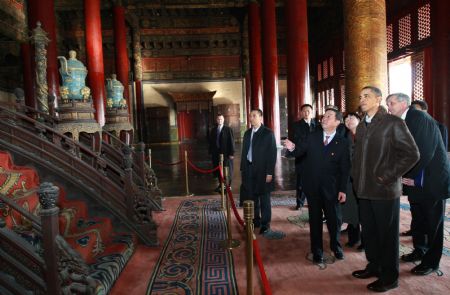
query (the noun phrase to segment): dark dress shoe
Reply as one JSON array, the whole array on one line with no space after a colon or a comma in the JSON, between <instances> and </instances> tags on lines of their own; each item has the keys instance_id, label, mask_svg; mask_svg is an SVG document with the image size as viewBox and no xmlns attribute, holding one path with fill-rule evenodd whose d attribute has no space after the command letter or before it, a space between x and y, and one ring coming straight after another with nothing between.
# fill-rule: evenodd
<instances>
[{"instance_id":1,"label":"dark dress shoe","mask_svg":"<svg viewBox=\"0 0 450 295\"><path fill-rule=\"evenodd\" d=\"M319 264L324 262L323 260L323 256L318 254L313 254L313 263L315 264Z\"/></svg>"},{"instance_id":2,"label":"dark dress shoe","mask_svg":"<svg viewBox=\"0 0 450 295\"><path fill-rule=\"evenodd\" d=\"M221 186L219 185L214 191L218 193L221 193Z\"/></svg>"},{"instance_id":3,"label":"dark dress shoe","mask_svg":"<svg viewBox=\"0 0 450 295\"><path fill-rule=\"evenodd\" d=\"M337 260L342 260L344 259L344 255L342 251L336 251L335 250L334 255Z\"/></svg>"},{"instance_id":4,"label":"dark dress shoe","mask_svg":"<svg viewBox=\"0 0 450 295\"><path fill-rule=\"evenodd\" d=\"M405 262L411 262L418 261L422 260L423 254L417 251L413 251L412 253L406 254L401 256L401 260Z\"/></svg>"},{"instance_id":5,"label":"dark dress shoe","mask_svg":"<svg viewBox=\"0 0 450 295\"><path fill-rule=\"evenodd\" d=\"M412 236L412 230L408 230L408 231L403 232L399 235L404 236Z\"/></svg>"},{"instance_id":6,"label":"dark dress shoe","mask_svg":"<svg viewBox=\"0 0 450 295\"><path fill-rule=\"evenodd\" d=\"M368 285L367 286L368 289L375 292L385 292L387 291L398 287L398 282L396 279L394 282L388 283L384 282L379 279L374 282L373 282Z\"/></svg>"},{"instance_id":7,"label":"dark dress shoe","mask_svg":"<svg viewBox=\"0 0 450 295\"><path fill-rule=\"evenodd\" d=\"M361 279L365 279L373 277L378 277L378 273L372 271L366 268L366 269L354 271L352 274L353 277Z\"/></svg>"},{"instance_id":8,"label":"dark dress shoe","mask_svg":"<svg viewBox=\"0 0 450 295\"><path fill-rule=\"evenodd\" d=\"M269 228L265 226L262 226L260 229L259 235L260 234L264 234L267 230L268 232Z\"/></svg>"},{"instance_id":9,"label":"dark dress shoe","mask_svg":"<svg viewBox=\"0 0 450 295\"><path fill-rule=\"evenodd\" d=\"M416 266L410 271L414 274L424 276L429 274L438 270L438 267L435 268L420 264Z\"/></svg>"}]
</instances>

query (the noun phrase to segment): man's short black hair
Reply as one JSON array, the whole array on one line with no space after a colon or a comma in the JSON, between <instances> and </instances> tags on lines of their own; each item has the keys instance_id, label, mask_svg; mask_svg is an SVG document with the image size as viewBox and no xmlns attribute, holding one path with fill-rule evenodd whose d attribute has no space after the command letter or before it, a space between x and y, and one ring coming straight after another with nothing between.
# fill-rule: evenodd
<instances>
[{"instance_id":1,"label":"man's short black hair","mask_svg":"<svg viewBox=\"0 0 450 295\"><path fill-rule=\"evenodd\" d=\"M221 113L218 113L216 116L216 118L222 116L223 117L225 116Z\"/></svg>"},{"instance_id":2,"label":"man's short black hair","mask_svg":"<svg viewBox=\"0 0 450 295\"><path fill-rule=\"evenodd\" d=\"M256 109L252 109L251 112L255 111L258 112L261 117L263 116L263 113L261 109L260 109L254 108Z\"/></svg>"},{"instance_id":3,"label":"man's short black hair","mask_svg":"<svg viewBox=\"0 0 450 295\"><path fill-rule=\"evenodd\" d=\"M426 101L422 100L415 100L411 102L411 105L417 105L422 109L420 110L424 110L427 111L428 109L428 105Z\"/></svg>"},{"instance_id":4,"label":"man's short black hair","mask_svg":"<svg viewBox=\"0 0 450 295\"><path fill-rule=\"evenodd\" d=\"M327 111L332 111L336 114L335 115L336 120L340 121L341 123L343 119L343 115L342 112L341 112L335 108L328 108L324 111L326 112Z\"/></svg>"},{"instance_id":5,"label":"man's short black hair","mask_svg":"<svg viewBox=\"0 0 450 295\"><path fill-rule=\"evenodd\" d=\"M362 88L362 90L367 89L371 90L377 97L382 97L382 93L380 89L374 86L369 86L371 85L367 86L366 86Z\"/></svg>"},{"instance_id":6,"label":"man's short black hair","mask_svg":"<svg viewBox=\"0 0 450 295\"><path fill-rule=\"evenodd\" d=\"M302 110L306 107L310 107L312 110L313 108L311 104L304 104L301 106L301 110Z\"/></svg>"}]
</instances>

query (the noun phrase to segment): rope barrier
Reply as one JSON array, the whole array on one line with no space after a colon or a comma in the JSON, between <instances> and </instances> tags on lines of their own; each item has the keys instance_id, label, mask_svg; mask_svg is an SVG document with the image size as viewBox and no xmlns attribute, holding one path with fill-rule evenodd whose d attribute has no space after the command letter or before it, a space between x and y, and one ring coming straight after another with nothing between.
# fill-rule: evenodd
<instances>
[{"instance_id":1,"label":"rope barrier","mask_svg":"<svg viewBox=\"0 0 450 295\"><path fill-rule=\"evenodd\" d=\"M167 163L160 161L156 159L153 159L153 161L157 164L164 166L172 166L181 164L184 161L179 161L172 163Z\"/></svg>"},{"instance_id":2,"label":"rope barrier","mask_svg":"<svg viewBox=\"0 0 450 295\"><path fill-rule=\"evenodd\" d=\"M264 294L267 295L272 295L272 293L269 282L267 278L261 256L260 252L259 247L258 241L254 237L253 244L254 250L254 254L260 272L263 285L264 289Z\"/></svg>"},{"instance_id":3,"label":"rope barrier","mask_svg":"<svg viewBox=\"0 0 450 295\"><path fill-rule=\"evenodd\" d=\"M263 284L264 292L265 295L271 295L272 293L268 279L265 271L260 252L258 242L255 237L253 240L254 254L259 270L261 275L261 279ZM236 219L237 219L239 224L244 227L245 225L243 220L239 214L236 207L232 193L229 186L227 184L226 188L227 194L230 200Z\"/></svg>"},{"instance_id":4,"label":"rope barrier","mask_svg":"<svg viewBox=\"0 0 450 295\"><path fill-rule=\"evenodd\" d=\"M189 160L188 159L188 163L195 171L206 174L208 173L212 173L220 169L220 166L218 166L212 169L206 170L196 167L190 160ZM223 179L223 177L220 178Z\"/></svg>"}]
</instances>

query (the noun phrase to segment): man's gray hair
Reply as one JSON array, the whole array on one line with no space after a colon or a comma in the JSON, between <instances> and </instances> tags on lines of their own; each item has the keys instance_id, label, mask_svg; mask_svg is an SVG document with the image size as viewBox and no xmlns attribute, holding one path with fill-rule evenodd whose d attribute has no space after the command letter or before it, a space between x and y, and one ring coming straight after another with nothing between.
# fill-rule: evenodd
<instances>
[{"instance_id":1,"label":"man's gray hair","mask_svg":"<svg viewBox=\"0 0 450 295\"><path fill-rule=\"evenodd\" d=\"M386 99L386 103L391 97L396 97L397 101L401 102L402 101L406 101L407 105L410 106L411 104L411 99L407 94L401 93L395 93L388 95Z\"/></svg>"}]
</instances>

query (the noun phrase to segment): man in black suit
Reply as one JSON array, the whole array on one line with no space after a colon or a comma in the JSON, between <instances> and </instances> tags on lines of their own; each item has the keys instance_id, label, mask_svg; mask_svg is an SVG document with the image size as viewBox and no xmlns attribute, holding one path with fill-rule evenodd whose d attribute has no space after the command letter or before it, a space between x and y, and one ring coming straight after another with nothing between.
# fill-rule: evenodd
<instances>
[{"instance_id":1,"label":"man in black suit","mask_svg":"<svg viewBox=\"0 0 450 295\"><path fill-rule=\"evenodd\" d=\"M446 150L448 151L448 130L446 126L436 120L435 119L436 124L437 124L443 140L445 149ZM411 101L411 106L418 110L424 111L424 112L428 113L428 103L427 105L426 101L420 100L416 100L412 102Z\"/></svg>"},{"instance_id":2,"label":"man in black suit","mask_svg":"<svg viewBox=\"0 0 450 295\"><path fill-rule=\"evenodd\" d=\"M305 141L309 134L319 129L320 129L320 125L312 116L313 110L311 104L305 104L301 106L302 119L298 121L293 124L294 136L292 140L296 145L300 145L301 143ZM297 178L296 183L296 211L304 206L305 199L305 195L302 189L302 178L301 176L304 169L303 165L305 156L300 156L295 158L295 170ZM303 172L307 174L307 171Z\"/></svg>"},{"instance_id":3,"label":"man in black suit","mask_svg":"<svg viewBox=\"0 0 450 295\"><path fill-rule=\"evenodd\" d=\"M216 118L217 125L213 127L210 133L209 148L209 153L211 154L213 167L218 167L220 159L220 154L223 154L224 158L224 167L229 167L229 181L228 185L231 185L231 182L233 174L233 164L234 154L235 150L234 137L232 129L224 124L224 117L222 114L218 114ZM214 190L219 193L221 189L220 182L220 174L218 171L217 176L219 183L218 187Z\"/></svg>"},{"instance_id":4,"label":"man in black suit","mask_svg":"<svg viewBox=\"0 0 450 295\"><path fill-rule=\"evenodd\" d=\"M330 237L330 247L336 258L340 260L344 258L343 252L339 239L342 220L340 208L340 203L345 202L346 196L347 184L349 180L350 164L350 149L348 140L336 132L337 128L342 121L342 113L335 109L327 109L322 119L321 123L323 131L317 131L309 135L299 146L286 139L285 146L290 152L297 156L305 155L303 166L308 173L303 173L303 189L306 195L308 202L311 248L314 263L323 263L323 253L322 230L323 226L322 217L322 211L325 213L326 221Z\"/></svg>"},{"instance_id":5,"label":"man in black suit","mask_svg":"<svg viewBox=\"0 0 450 295\"><path fill-rule=\"evenodd\" d=\"M394 115L404 119L409 130L413 136L420 153L420 160L403 178L404 192L408 197L411 207L412 222L411 227L414 249L412 253L404 255L400 258L405 262L422 261L410 271L415 275L426 275L438 269L443 250L445 201L450 195L450 175L449 164L441 134L435 120L425 113L409 107L411 99L406 94L396 93L388 96L386 100L389 111Z\"/></svg>"},{"instance_id":6,"label":"man in black suit","mask_svg":"<svg viewBox=\"0 0 450 295\"><path fill-rule=\"evenodd\" d=\"M243 139L243 144L241 158L241 162L242 186L246 194L241 200L248 199L254 201L254 225L256 228L260 227L260 234L269 239L280 239L284 237L283 233L270 230L271 214L271 208L270 193L274 187L274 172L276 161L277 151L274 133L262 124L263 114L260 109L251 110L250 119L252 127L245 132Z\"/></svg>"}]
</instances>

